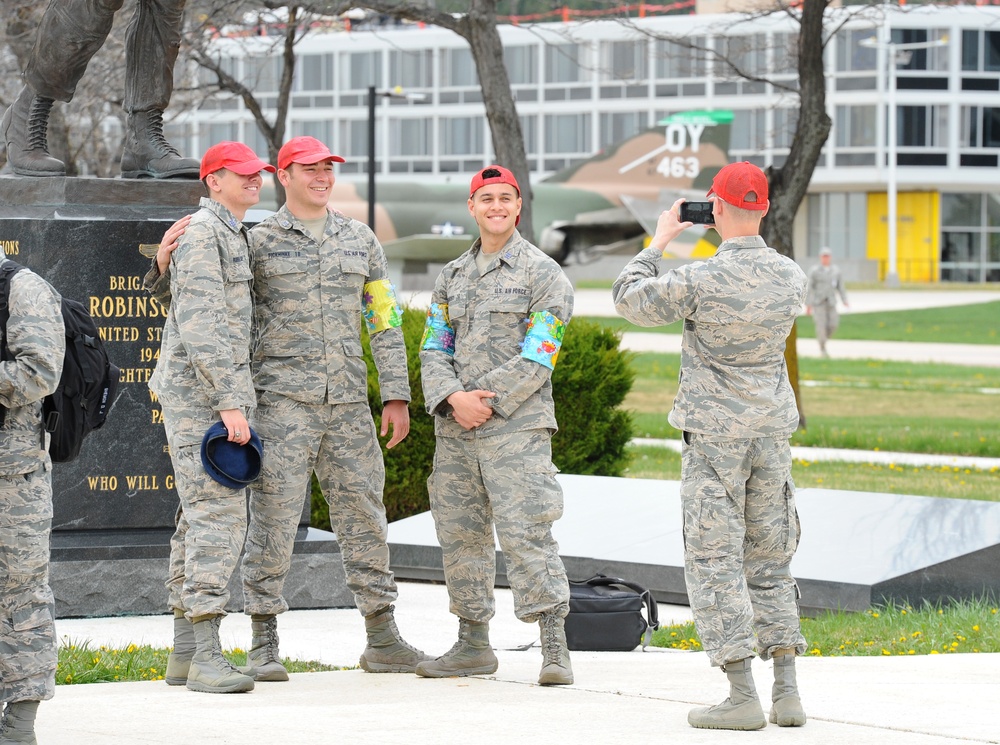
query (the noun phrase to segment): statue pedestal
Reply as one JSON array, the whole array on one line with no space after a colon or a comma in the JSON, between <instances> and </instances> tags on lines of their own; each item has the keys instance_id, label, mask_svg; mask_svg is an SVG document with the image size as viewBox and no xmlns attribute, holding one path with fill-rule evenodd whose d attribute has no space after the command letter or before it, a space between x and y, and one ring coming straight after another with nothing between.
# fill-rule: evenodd
<instances>
[{"instance_id":1,"label":"statue pedestal","mask_svg":"<svg viewBox=\"0 0 1000 745\"><path fill-rule=\"evenodd\" d=\"M74 178L33 178L0 176L0 242L9 258L34 270L63 294L83 302L94 317L114 363L123 369L119 394L105 427L89 435L76 462L53 465L53 524L50 580L59 617L166 613L167 558L178 502L159 405L147 385L158 358L164 311L142 288L142 279L164 231L176 219L195 210L204 190L202 182ZM303 510L285 595L292 608L352 607L354 599L346 586L339 547L332 533L309 528L309 503L303 494ZM231 587L231 610L243 609L238 569Z\"/></svg>"}]
</instances>

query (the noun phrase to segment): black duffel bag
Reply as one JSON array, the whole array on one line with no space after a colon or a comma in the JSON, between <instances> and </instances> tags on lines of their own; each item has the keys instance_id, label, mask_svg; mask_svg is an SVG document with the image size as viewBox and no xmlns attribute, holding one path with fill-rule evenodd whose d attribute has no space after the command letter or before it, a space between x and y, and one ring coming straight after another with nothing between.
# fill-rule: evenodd
<instances>
[{"instance_id":1,"label":"black duffel bag","mask_svg":"<svg viewBox=\"0 0 1000 745\"><path fill-rule=\"evenodd\" d=\"M648 590L636 584L619 578L597 575L585 581L570 581L570 611L565 620L565 628L569 650L579 651L632 651L641 643L645 649L653 631L659 627L657 605ZM647 613L644 619L642 612L644 607Z\"/></svg>"}]
</instances>

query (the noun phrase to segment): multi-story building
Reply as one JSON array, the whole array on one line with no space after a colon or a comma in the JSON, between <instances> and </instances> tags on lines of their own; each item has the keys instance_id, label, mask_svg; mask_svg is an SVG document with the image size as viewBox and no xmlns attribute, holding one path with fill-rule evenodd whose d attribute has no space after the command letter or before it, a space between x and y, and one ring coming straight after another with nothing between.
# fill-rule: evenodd
<instances>
[{"instance_id":1,"label":"multi-story building","mask_svg":"<svg viewBox=\"0 0 1000 745\"><path fill-rule=\"evenodd\" d=\"M831 11L825 48L828 111L834 123L796 223L796 258L806 263L824 246L830 246L849 275L886 277L888 267L887 193L898 190L896 272L903 281L1000 281L1000 6L850 6ZM761 16L692 14L602 21L500 26L506 66L516 100L530 166L539 180L684 110L732 109L730 159L749 160L761 166L781 165L788 151L797 115L796 22L785 13ZM368 153L368 88L422 95L422 99L378 97L375 148L379 178L466 182L471 173L494 159L474 62L464 39L444 29L390 25L311 33L300 42L288 132L317 136L349 160L339 167L340 178L364 178ZM266 152L252 118L239 99L219 96L186 117L170 134L194 154L220 139L240 139ZM274 111L281 56L265 38L218 41L230 70L251 84L266 113ZM889 101L895 98L896 139L891 143Z\"/></svg>"}]
</instances>

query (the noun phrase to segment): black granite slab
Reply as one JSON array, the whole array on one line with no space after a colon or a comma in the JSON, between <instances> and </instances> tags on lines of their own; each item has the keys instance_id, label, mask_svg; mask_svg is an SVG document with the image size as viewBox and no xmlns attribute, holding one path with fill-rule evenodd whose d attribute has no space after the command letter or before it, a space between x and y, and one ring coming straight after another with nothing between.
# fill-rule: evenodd
<instances>
[{"instance_id":1,"label":"black granite slab","mask_svg":"<svg viewBox=\"0 0 1000 745\"><path fill-rule=\"evenodd\" d=\"M790 568L802 592L801 610L809 615L826 609L863 610L884 600L913 603L985 596L1000 598L1000 503L901 495L802 488L796 495L802 530L800 546ZM565 512L553 529L570 578L581 579L597 573L620 576L647 586L659 601L686 604L679 482L566 475L558 476L565 493ZM442 581L441 558L429 512L390 524L389 535L393 569L398 577ZM498 571L498 585L506 582Z\"/></svg>"},{"instance_id":2,"label":"black granite slab","mask_svg":"<svg viewBox=\"0 0 1000 745\"><path fill-rule=\"evenodd\" d=\"M74 178L25 178L0 176L0 242L8 256L46 278L61 294L81 301L93 314L113 362L123 370L119 394L105 427L87 437L79 460L53 467L52 585L61 615L108 615L165 611L166 559L178 504L159 406L146 385L156 364L165 312L142 288L142 280L164 230L178 218L195 210L205 192L202 182ZM308 568L301 581L290 578L289 600L306 604L292 607L334 607L354 604L344 582L339 547L332 533L308 531L309 509L305 493L293 564Z\"/></svg>"}]
</instances>

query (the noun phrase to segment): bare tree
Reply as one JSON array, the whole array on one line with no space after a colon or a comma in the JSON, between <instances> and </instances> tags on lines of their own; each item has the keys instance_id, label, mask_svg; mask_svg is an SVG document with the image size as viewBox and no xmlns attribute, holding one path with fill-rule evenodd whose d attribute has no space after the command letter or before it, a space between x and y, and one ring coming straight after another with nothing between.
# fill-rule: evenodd
<instances>
[{"instance_id":1,"label":"bare tree","mask_svg":"<svg viewBox=\"0 0 1000 745\"><path fill-rule=\"evenodd\" d=\"M236 0L204 4L199 15L200 25L189 34L189 51L194 61L214 78L214 86L203 92L209 95L222 91L238 96L252 116L267 144L269 162L276 163L279 150L285 139L290 101L296 63L295 47L308 30L310 22L315 16L298 4L269 4L274 9L281 8L284 12L281 24L282 32L275 42L280 49L280 76L278 82L274 118L269 120L253 90L254 84L246 75L239 77L228 68L224 56L226 49L213 41L208 30L242 22L247 3ZM277 204L284 204L284 189L275 178Z\"/></svg>"},{"instance_id":2,"label":"bare tree","mask_svg":"<svg viewBox=\"0 0 1000 745\"><path fill-rule=\"evenodd\" d=\"M823 16L830 0L804 0L799 10L788 10L799 22L800 29L798 37L799 115L788 156L781 168L772 168L769 173L770 209L762 227L762 235L768 244L786 256L793 257L793 227L795 216L805 196L814 171L832 126L832 122L826 110L826 84L823 56L826 39ZM806 422L799 385L799 371L797 351L797 326L793 325L785 352L786 363L798 406L800 427L804 427Z\"/></svg>"},{"instance_id":3,"label":"bare tree","mask_svg":"<svg viewBox=\"0 0 1000 745\"><path fill-rule=\"evenodd\" d=\"M805 197L815 168L832 127L832 122L827 112L825 71L823 55L828 41L849 16L841 16L836 28L828 28L833 22L826 12L832 0L802 0L802 2L782 4L778 9L744 14L734 23L745 24L764 15L783 13L793 20L798 29L790 55L798 73L792 85L747 64L740 53L728 54L732 49L720 46L699 46L699 42L690 38L654 33L648 29L623 21L645 35L665 40L702 58L712 60L723 68L730 77L769 83L789 96L797 96L799 103L788 153L782 165L768 168L770 208L761 228L762 236L768 244L786 256L794 257L793 230L795 217ZM806 425L799 390L798 362L796 344L797 336L794 326L786 348L786 363L799 406L800 426Z\"/></svg>"},{"instance_id":4,"label":"bare tree","mask_svg":"<svg viewBox=\"0 0 1000 745\"><path fill-rule=\"evenodd\" d=\"M503 64L503 48L497 25L497 0L469 0L466 13L454 14L438 11L431 3L410 2L393 0L361 0L357 2L346 2L342 0L318 0L303 3L304 7L321 14L337 16L358 5L397 18L423 22L450 30L467 40L477 69L495 154L498 161L513 172L521 187L523 202L519 231L529 240L533 240L530 177L522 130L506 68ZM271 8L280 3L265 2Z\"/></svg>"}]
</instances>

